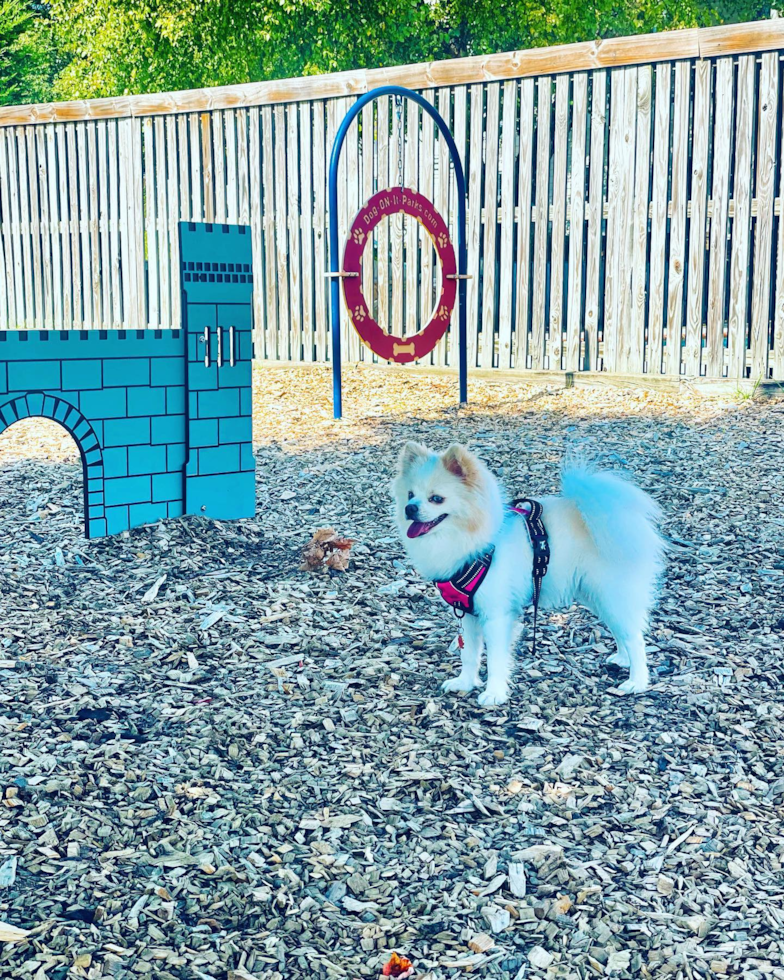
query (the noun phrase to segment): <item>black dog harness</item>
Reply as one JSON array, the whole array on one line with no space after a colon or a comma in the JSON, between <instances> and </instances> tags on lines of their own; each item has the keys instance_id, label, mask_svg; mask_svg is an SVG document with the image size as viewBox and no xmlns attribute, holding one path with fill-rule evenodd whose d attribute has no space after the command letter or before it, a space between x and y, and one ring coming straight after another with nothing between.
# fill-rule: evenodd
<instances>
[{"instance_id":1,"label":"black dog harness","mask_svg":"<svg viewBox=\"0 0 784 980\"><path fill-rule=\"evenodd\" d=\"M532 654L536 654L536 632L538 607L543 579L547 572L550 558L550 551L548 537L542 517L543 509L539 502L528 498L516 498L508 508L524 518L533 549L533 629ZM448 580L435 582L443 599L452 607L457 618L461 620L465 615L474 613L474 597L486 577L492 562L494 551L493 547L467 564Z\"/></svg>"}]
</instances>

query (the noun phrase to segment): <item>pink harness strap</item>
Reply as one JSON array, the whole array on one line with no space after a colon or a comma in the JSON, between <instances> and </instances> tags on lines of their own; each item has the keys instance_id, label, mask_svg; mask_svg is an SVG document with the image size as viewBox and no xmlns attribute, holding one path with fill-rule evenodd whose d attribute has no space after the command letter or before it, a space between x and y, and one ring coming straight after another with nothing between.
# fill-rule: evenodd
<instances>
[{"instance_id":1,"label":"pink harness strap","mask_svg":"<svg viewBox=\"0 0 784 980\"><path fill-rule=\"evenodd\" d=\"M533 581L534 585L533 598L534 617L533 624L533 652L536 652L536 633L537 613L542 581L547 571L550 555L548 539L542 518L542 507L539 502L525 498L518 498L507 508L524 518L531 541L533 552ZM474 612L474 597L488 572L493 559L494 547L487 552L466 565L449 580L435 582L443 599L451 606L459 619Z\"/></svg>"},{"instance_id":2,"label":"pink harness strap","mask_svg":"<svg viewBox=\"0 0 784 980\"><path fill-rule=\"evenodd\" d=\"M488 551L465 566L449 580L435 582L443 599L453 608L458 616L474 613L474 596L481 585L489 570L492 560L494 549ZM516 501L508 509L527 519L530 515L531 509L527 501Z\"/></svg>"},{"instance_id":3,"label":"pink harness strap","mask_svg":"<svg viewBox=\"0 0 784 980\"><path fill-rule=\"evenodd\" d=\"M492 561L493 549L488 553L481 556L459 572L451 580L435 582L443 599L460 615L471 614L473 610L473 596L477 592L489 569Z\"/></svg>"}]
</instances>

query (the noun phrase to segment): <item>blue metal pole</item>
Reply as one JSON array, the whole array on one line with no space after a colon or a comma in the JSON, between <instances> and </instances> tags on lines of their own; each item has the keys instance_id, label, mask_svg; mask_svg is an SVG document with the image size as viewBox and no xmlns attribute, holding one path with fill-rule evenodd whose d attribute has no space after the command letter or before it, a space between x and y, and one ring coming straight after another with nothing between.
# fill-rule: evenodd
<instances>
[{"instance_id":1,"label":"blue metal pole","mask_svg":"<svg viewBox=\"0 0 784 980\"><path fill-rule=\"evenodd\" d=\"M330 163L329 176L330 256L331 320L333 383L333 418L342 419L342 369L340 323L340 284L337 274L339 267L337 171L341 147L345 136L344 126L341 126L334 143Z\"/></svg>"},{"instance_id":2,"label":"blue metal pole","mask_svg":"<svg viewBox=\"0 0 784 980\"><path fill-rule=\"evenodd\" d=\"M458 217L457 240L458 247L459 343L459 404L467 404L467 358L466 291L467 258L465 199L465 180L461 159L452 135L444 120L435 108L420 94L399 86L389 85L374 89L359 98L346 114L335 136L330 159L328 187L329 196L330 232L331 315L333 371L333 414L335 419L342 418L342 376L340 332L340 301L339 264L337 172L343 144L351 123L367 103L388 95L405 97L415 102L430 115L447 144L454 167L458 196Z\"/></svg>"}]
</instances>

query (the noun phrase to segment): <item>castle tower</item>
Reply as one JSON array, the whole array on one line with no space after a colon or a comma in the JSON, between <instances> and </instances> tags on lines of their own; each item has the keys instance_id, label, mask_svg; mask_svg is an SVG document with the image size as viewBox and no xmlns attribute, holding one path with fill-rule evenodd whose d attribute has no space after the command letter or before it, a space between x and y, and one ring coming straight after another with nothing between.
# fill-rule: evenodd
<instances>
[{"instance_id":1,"label":"castle tower","mask_svg":"<svg viewBox=\"0 0 784 980\"><path fill-rule=\"evenodd\" d=\"M185 512L220 519L235 519L255 515L255 471L252 447L252 296L253 284L250 228L246 227L180 222L180 241L183 326L186 336L186 361L188 401L186 412Z\"/></svg>"}]
</instances>

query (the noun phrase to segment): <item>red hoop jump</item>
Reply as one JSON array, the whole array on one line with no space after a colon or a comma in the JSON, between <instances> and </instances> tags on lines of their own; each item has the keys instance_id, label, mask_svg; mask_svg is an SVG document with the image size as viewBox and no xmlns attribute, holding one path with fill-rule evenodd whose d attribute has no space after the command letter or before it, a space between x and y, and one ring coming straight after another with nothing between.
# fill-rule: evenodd
<instances>
[{"instance_id":1,"label":"red hoop jump","mask_svg":"<svg viewBox=\"0 0 784 980\"><path fill-rule=\"evenodd\" d=\"M456 278L457 268L455 254L446 224L431 202L422 195L407 188L392 188L375 193L359 211L350 230L344 253L343 270L343 289L349 316L362 341L375 353L386 360L405 363L423 358L433 350L448 328L455 302L457 286ZM366 243L373 230L384 217L399 212L408 214L420 222L432 240L441 265L441 291L433 317L424 329L413 335L403 338L386 333L371 315L362 290L362 257Z\"/></svg>"}]
</instances>

